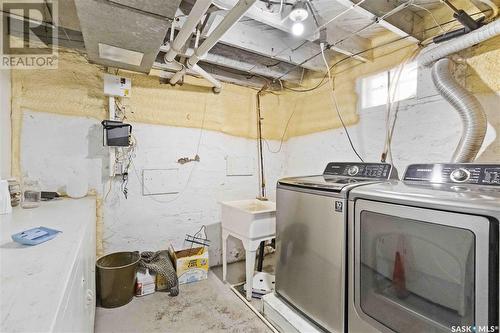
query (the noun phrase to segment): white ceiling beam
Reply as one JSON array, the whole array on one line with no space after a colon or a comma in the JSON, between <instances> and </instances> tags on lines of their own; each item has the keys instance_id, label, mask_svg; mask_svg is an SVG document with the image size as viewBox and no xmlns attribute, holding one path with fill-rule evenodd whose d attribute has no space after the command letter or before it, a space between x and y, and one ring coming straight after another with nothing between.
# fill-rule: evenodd
<instances>
[{"instance_id":1,"label":"white ceiling beam","mask_svg":"<svg viewBox=\"0 0 500 333\"><path fill-rule=\"evenodd\" d=\"M270 67L260 64L258 64L250 59L245 59L249 56L239 55L236 53L231 57L214 53L215 49L204 56L201 60L204 62L220 66L234 69L251 74L255 74L269 78L277 78L281 76L290 69L290 64L280 70L280 65ZM285 75L282 79L287 81L298 82L301 77L301 70L298 68ZM160 52L167 53L171 46L168 43L160 47ZM183 53L183 56L189 57L193 54L194 50L190 48Z\"/></svg>"},{"instance_id":2,"label":"white ceiling beam","mask_svg":"<svg viewBox=\"0 0 500 333\"><path fill-rule=\"evenodd\" d=\"M355 2L348 0L334 0L346 7L352 7L352 11L358 13L382 26L388 30L402 37L408 37L407 41L418 43L420 40L419 36L415 36L414 33L420 24L422 19L417 15L413 13L408 13L404 14L400 12L391 15L385 19L381 19L371 11L386 13L394 8L380 8L380 4L387 6L386 1L368 1L354 8ZM367 9L367 3L372 4L373 8ZM378 5L378 8L374 7Z\"/></svg>"},{"instance_id":3,"label":"white ceiling beam","mask_svg":"<svg viewBox=\"0 0 500 333\"><path fill-rule=\"evenodd\" d=\"M369 39L358 36L349 36L353 34L346 31L338 26L334 25L329 25L326 32L327 34L327 40L328 44L333 45L331 49L335 51L354 58L363 62L373 61L373 53L371 49L372 45L371 41ZM360 52L364 52L360 54Z\"/></svg>"},{"instance_id":4,"label":"white ceiling beam","mask_svg":"<svg viewBox=\"0 0 500 333\"><path fill-rule=\"evenodd\" d=\"M267 25L288 33L290 35L293 22L288 19L288 15L291 10L291 6L284 6L282 12L278 14L277 9L280 6L273 6L273 10L268 10L266 2L260 1L254 4L245 14L246 17L266 24ZM305 28L304 35L309 41L313 41L319 38L319 33L315 32L316 26L312 15L309 16L303 23ZM212 3L221 9L226 10L230 9L236 4L238 0L213 0Z\"/></svg>"},{"instance_id":5,"label":"white ceiling beam","mask_svg":"<svg viewBox=\"0 0 500 333\"><path fill-rule=\"evenodd\" d=\"M319 38L319 33L311 34L317 28L311 14L305 23L305 34L309 39L295 37L290 33L291 23L287 18L289 9L286 5L282 15L268 11L262 3L258 2L251 7L242 21L238 23L221 38L221 43L274 59L303 67L315 71L324 71L324 65L321 56L312 57L321 53L320 45L310 42ZM334 45L331 50L354 58L364 62L373 60L372 52L368 51L358 55L360 52L371 48L371 41L365 38L351 34L333 23L329 23L328 27L327 42ZM221 9L210 14L201 37L206 37L222 20L226 11ZM226 5L229 9L234 0L214 0L215 5ZM183 26L185 18L180 11L178 26ZM327 51L327 58L333 56L333 52ZM348 39L338 43L342 39L350 34ZM311 59L303 64L307 59Z\"/></svg>"},{"instance_id":6,"label":"white ceiling beam","mask_svg":"<svg viewBox=\"0 0 500 333\"><path fill-rule=\"evenodd\" d=\"M246 21L241 21L234 26L221 38L220 43L265 56L274 59L303 67L315 71L324 71L324 66L320 53L320 45L297 38L288 33L272 28L249 19ZM223 15L212 14L210 17L202 34L203 37L207 37L222 19ZM333 54L329 52L326 57L330 58Z\"/></svg>"},{"instance_id":7,"label":"white ceiling beam","mask_svg":"<svg viewBox=\"0 0 500 333\"><path fill-rule=\"evenodd\" d=\"M250 78L246 78L242 75L224 71L224 69L218 68L207 68L211 65L203 65L204 69L210 72L212 76L221 81L234 84L245 86L249 86L258 88L262 88L264 82L261 78L255 77ZM171 78L178 69L177 67L156 61L153 64L153 69L163 71L160 73L160 77L167 79ZM188 68L186 74L193 76L200 77L199 74Z\"/></svg>"}]
</instances>

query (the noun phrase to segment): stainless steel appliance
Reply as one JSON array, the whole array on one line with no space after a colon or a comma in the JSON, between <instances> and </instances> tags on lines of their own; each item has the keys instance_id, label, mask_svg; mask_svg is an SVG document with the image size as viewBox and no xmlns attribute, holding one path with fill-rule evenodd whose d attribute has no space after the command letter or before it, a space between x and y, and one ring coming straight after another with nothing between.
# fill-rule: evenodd
<instances>
[{"instance_id":1,"label":"stainless steel appliance","mask_svg":"<svg viewBox=\"0 0 500 333\"><path fill-rule=\"evenodd\" d=\"M474 164L419 164L409 166L401 182L393 181L356 188L349 195L349 208L351 212L348 225L348 332L356 332L494 332L498 331L499 307L499 256L500 184L500 165Z\"/></svg>"},{"instance_id":2,"label":"stainless steel appliance","mask_svg":"<svg viewBox=\"0 0 500 333\"><path fill-rule=\"evenodd\" d=\"M327 165L323 175L283 179L278 182L276 222L276 244L278 259L276 270L276 294L300 311L321 327L331 332L342 332L344 328L345 280L347 194L353 187L388 179L396 174L391 165L379 163L338 163L332 162Z\"/></svg>"}]
</instances>

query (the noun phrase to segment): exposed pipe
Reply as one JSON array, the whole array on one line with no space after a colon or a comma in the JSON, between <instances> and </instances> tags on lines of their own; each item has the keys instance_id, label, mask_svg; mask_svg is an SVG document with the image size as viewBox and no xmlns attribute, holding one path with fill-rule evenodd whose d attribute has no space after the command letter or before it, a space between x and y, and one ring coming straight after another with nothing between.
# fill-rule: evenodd
<instances>
[{"instance_id":1,"label":"exposed pipe","mask_svg":"<svg viewBox=\"0 0 500 333\"><path fill-rule=\"evenodd\" d=\"M208 81L213 85L213 89L214 93L218 93L222 90L222 86L221 82L208 73L202 68L198 65L197 64L193 66L190 69L197 73Z\"/></svg>"},{"instance_id":2,"label":"exposed pipe","mask_svg":"<svg viewBox=\"0 0 500 333\"><path fill-rule=\"evenodd\" d=\"M187 60L187 67L191 68L197 64L198 62L220 39L248 10L257 0L240 0L226 15L223 19L204 41L192 56ZM183 70L176 73L170 80L170 84L176 84L184 74L186 70Z\"/></svg>"},{"instance_id":3,"label":"exposed pipe","mask_svg":"<svg viewBox=\"0 0 500 333\"><path fill-rule=\"evenodd\" d=\"M180 51L182 47L184 47L187 41L198 24L209 8L212 2L211 0L197 0L191 10L186 20L171 46L170 50L169 50L165 56L165 62L172 62Z\"/></svg>"},{"instance_id":4,"label":"exposed pipe","mask_svg":"<svg viewBox=\"0 0 500 333\"><path fill-rule=\"evenodd\" d=\"M466 162L472 162L475 158L483 142L486 133L487 123L486 117L481 105L475 96L460 85L453 76L453 63L448 59L443 58L496 36L500 34L500 21L497 20L458 38L444 42L435 47L430 47L423 51L418 58L419 65L428 66L434 64L432 68L432 77L434 84L441 95L447 101L456 109L463 123L463 129L461 138L452 158L453 162L461 163Z\"/></svg>"},{"instance_id":5,"label":"exposed pipe","mask_svg":"<svg viewBox=\"0 0 500 333\"><path fill-rule=\"evenodd\" d=\"M170 78L169 82L171 85L175 85L184 75L186 73L186 69L185 67L180 70L174 73L174 75Z\"/></svg>"},{"instance_id":6,"label":"exposed pipe","mask_svg":"<svg viewBox=\"0 0 500 333\"><path fill-rule=\"evenodd\" d=\"M463 125L463 132L459 143L453 155L452 160L455 163L463 163L473 161L480 149L486 134L487 124L486 116L481 105L475 96L469 92L458 83L453 76L454 63L450 60L445 58L437 61L432 68L432 79L441 96L457 110Z\"/></svg>"}]
</instances>

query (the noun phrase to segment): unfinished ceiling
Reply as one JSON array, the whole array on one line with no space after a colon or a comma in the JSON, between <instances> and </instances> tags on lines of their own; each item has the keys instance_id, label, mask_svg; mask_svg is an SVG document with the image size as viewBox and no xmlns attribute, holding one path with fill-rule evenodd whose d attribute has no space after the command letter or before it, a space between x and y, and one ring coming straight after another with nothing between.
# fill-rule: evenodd
<instances>
[{"instance_id":1,"label":"unfinished ceiling","mask_svg":"<svg viewBox=\"0 0 500 333\"><path fill-rule=\"evenodd\" d=\"M422 39L420 23L427 10L441 5L439 0L383 0L307 0L310 14L303 22L304 32L299 37L292 34L292 22L289 15L298 0L257 0L244 14L218 41L208 52L200 57L200 67L218 79L243 84L262 85L264 80L270 82L287 81L293 83L300 82L306 71L325 72L325 66L321 53L321 42L326 46L325 57L329 60L336 55L348 56L363 62L373 61L371 50L373 37L384 31L390 31L409 41L418 42ZM193 31L184 48L176 53L175 66L164 61L164 56L171 47L172 41L186 22L196 0L158 0L150 1L126 0L69 0L59 2L60 45L79 47L87 53L90 61L107 66L148 73L153 68L165 71L165 78L180 70L178 64L182 65L225 18L239 0L212 0L212 4ZM190 68L183 68L184 73L196 75Z\"/></svg>"},{"instance_id":2,"label":"unfinished ceiling","mask_svg":"<svg viewBox=\"0 0 500 333\"><path fill-rule=\"evenodd\" d=\"M247 11L245 16L237 23L219 40L218 47L213 48L204 58L205 62L243 72L251 76L264 77L271 81L283 80L295 83L300 82L305 70L325 72L325 65L321 55L321 42L328 46L325 55L329 60L336 54L347 55L364 62L373 60L371 50L371 38L383 31L389 30L414 42L422 39L415 31L422 18L409 8L408 3L390 3L383 8L363 8L366 3L380 3L380 1L366 0L355 3L348 0L310 0L310 14L304 22L304 33L299 37L292 35L293 23L288 17L296 0L291 1L265 1L258 1ZM206 38L223 19L228 10L236 4L239 0L214 0L212 9L202 23L200 39ZM177 13L178 21L175 25L175 29L182 27L191 9L191 3L184 0ZM159 56L154 64L156 68L171 69ZM192 42L184 51L183 56L189 57L195 46ZM168 37L159 53L167 52L171 42ZM218 75L217 70L213 74Z\"/></svg>"}]
</instances>

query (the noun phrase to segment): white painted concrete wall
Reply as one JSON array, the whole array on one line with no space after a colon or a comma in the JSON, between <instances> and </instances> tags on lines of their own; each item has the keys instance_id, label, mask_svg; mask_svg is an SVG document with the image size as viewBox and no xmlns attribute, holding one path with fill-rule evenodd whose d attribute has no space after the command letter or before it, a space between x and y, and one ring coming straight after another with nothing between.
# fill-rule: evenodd
<instances>
[{"instance_id":1,"label":"white painted concrete wall","mask_svg":"<svg viewBox=\"0 0 500 333\"><path fill-rule=\"evenodd\" d=\"M102 146L102 128L97 120L35 112L25 112L23 121L21 163L23 171L31 177L40 179L45 190L63 190L76 169L81 175L82 166L87 172L80 177L105 197L104 216L104 248L106 253L122 250L149 250L166 249L171 242L177 249L183 246L185 234L194 234L203 225L207 226L208 235L212 242L210 249L211 265L221 263L220 222L220 201L254 198L259 194L257 147L256 141L205 130L201 132L199 154L201 161L181 165L176 162L180 157L194 157L200 135L200 129L194 129L133 123L133 132L138 144L133 166L129 175L129 196L126 200L120 190L121 180L116 177L110 192L106 169L108 165L107 149ZM178 168L183 190L179 194L142 196L142 169ZM268 196L272 201L275 197L275 185L277 180L284 172L284 154L265 154L266 174L269 185ZM227 156L247 156L253 158L253 176L226 176L226 160ZM229 246L232 261L245 254L239 241L231 240Z\"/></svg>"},{"instance_id":2,"label":"white painted concrete wall","mask_svg":"<svg viewBox=\"0 0 500 333\"><path fill-rule=\"evenodd\" d=\"M419 74L417 93L417 97L401 102L399 110L392 143L393 162L401 176L409 164L416 163L428 163L449 162L459 141L462 129L462 125L457 113L436 91L431 80L429 70L421 70ZM314 174L320 174L328 161L358 161L356 155L352 152L343 129L336 129L293 138L288 141L286 148L286 175L291 176ZM358 108L360 119L359 123L354 126L347 128L356 148L365 161L379 162L384 148L386 121L386 105L364 109ZM500 96L491 93L477 96L488 117L489 128L477 161L490 162L500 162L500 138L496 137L500 130L500 115L497 110L500 102ZM336 117L336 113L332 107L332 117Z\"/></svg>"},{"instance_id":3,"label":"white painted concrete wall","mask_svg":"<svg viewBox=\"0 0 500 333\"><path fill-rule=\"evenodd\" d=\"M4 179L9 177L11 173L11 80L10 78L11 74L10 70L0 70L0 178Z\"/></svg>"},{"instance_id":4,"label":"white painted concrete wall","mask_svg":"<svg viewBox=\"0 0 500 333\"><path fill-rule=\"evenodd\" d=\"M129 199L125 200L119 189L120 181L115 181L104 205L104 248L106 253L121 250L149 250L164 249L171 243L181 248L186 233L194 233L203 225L207 226L209 237L212 241L210 255L211 265L220 264L220 214L219 201L254 198L258 193L257 141L210 131L202 131L199 153L201 161L180 165L175 162L182 157L194 157L201 129L195 129L133 123L134 133L138 143L137 154L129 178ZM33 177L38 177L46 190L61 190L77 170L90 186L105 196L109 189L107 151L102 146L101 126L97 120L26 111L23 119L21 160L22 170ZM401 103L393 143L394 162L401 174L409 163L423 162L445 162L449 160L458 142L461 130L460 121L454 110L435 93L427 73L422 73L419 82L419 93L417 98ZM280 142L270 141L270 150L264 145L265 170L269 197L274 200L276 179L286 175L320 174L329 161L356 161L356 156L352 153L342 128L289 139L279 153L270 153L278 148ZM383 148L385 133L385 106L360 111L360 122L349 129L355 145L366 161L378 161ZM143 196L141 183L142 169L177 167L184 190L178 195ZM227 176L225 159L229 156L246 156L254 159L254 172L252 176ZM500 97L493 94L480 96L493 128L500 132L500 116L496 110ZM493 131L489 133L489 144L479 161L500 162L500 142ZM244 256L240 243L232 240L229 247L231 261Z\"/></svg>"},{"instance_id":5,"label":"white painted concrete wall","mask_svg":"<svg viewBox=\"0 0 500 333\"><path fill-rule=\"evenodd\" d=\"M124 200L123 195L116 190L112 191L106 201L104 246L107 252L132 248L141 250L165 248L170 242L177 248L190 244L183 244L185 235L194 233L203 225L207 226L209 237L213 242L210 248L211 264L220 263L220 201L225 201L255 198L259 192L257 157L257 146L255 140L233 137L219 132L203 131L199 151L201 161L180 165L176 161L182 157L193 157L196 153L197 144L201 129L193 129L135 124L134 130L138 143L137 155L134 161L135 169L131 171L129 184L130 196L128 200ZM179 194L155 196L143 196L139 179L143 168L178 168L183 189ZM230 156L248 156L254 158L253 176L226 176L226 159ZM271 159L266 159L267 175L270 184L275 184L282 171L282 164L278 155ZM232 257L239 257L244 253L238 243L232 242L229 248ZM275 188L270 188L269 195L271 199L275 198Z\"/></svg>"}]
</instances>

